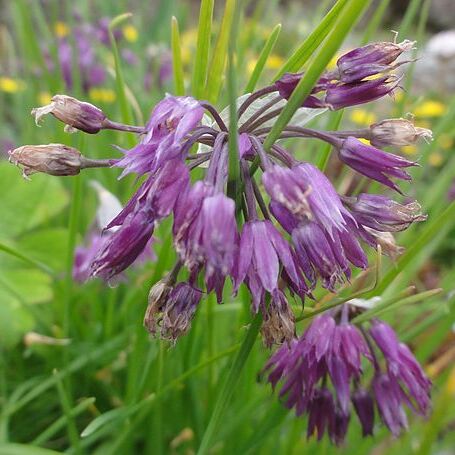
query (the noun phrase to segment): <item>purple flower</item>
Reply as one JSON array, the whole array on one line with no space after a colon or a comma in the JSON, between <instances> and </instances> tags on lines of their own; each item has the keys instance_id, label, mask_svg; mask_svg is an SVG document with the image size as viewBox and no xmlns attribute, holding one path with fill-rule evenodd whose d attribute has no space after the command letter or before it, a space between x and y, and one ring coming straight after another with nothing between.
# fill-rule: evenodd
<instances>
[{"instance_id":1,"label":"purple flower","mask_svg":"<svg viewBox=\"0 0 455 455\"><path fill-rule=\"evenodd\" d=\"M161 295L159 300L151 307L147 315L146 326L150 333L154 335L158 335L160 338L174 342L188 331L198 305L202 297L202 292L196 288L187 283L180 283L170 291L167 289L164 295Z\"/></svg>"},{"instance_id":2,"label":"purple flower","mask_svg":"<svg viewBox=\"0 0 455 455\"><path fill-rule=\"evenodd\" d=\"M340 57L337 61L338 72L337 78L345 83L349 83L361 80L370 76L388 72L396 68L400 64L391 65L402 53L411 49L415 42L406 40L401 43L382 42L373 43L353 50Z\"/></svg>"},{"instance_id":3,"label":"purple flower","mask_svg":"<svg viewBox=\"0 0 455 455\"><path fill-rule=\"evenodd\" d=\"M431 406L430 396L431 382L426 376L421 367L407 346L399 341L393 329L387 324L381 321L375 320L370 329L370 333L377 345L383 353L387 363L387 367L389 378L389 383L395 381L403 398L406 398L410 406L418 413L423 416L427 415Z\"/></svg>"},{"instance_id":4,"label":"purple flower","mask_svg":"<svg viewBox=\"0 0 455 455\"><path fill-rule=\"evenodd\" d=\"M97 253L104 243L109 239L109 235L102 236L98 233L92 233L89 237L87 246L78 246L75 251L74 256L74 260L72 272L72 276L75 281L79 283L84 283L91 277L91 264Z\"/></svg>"},{"instance_id":5,"label":"purple flower","mask_svg":"<svg viewBox=\"0 0 455 455\"><path fill-rule=\"evenodd\" d=\"M402 205L383 195L371 194L361 194L356 198L345 198L347 204L357 222L362 225L379 231L388 232L395 232L404 230L413 222L426 220L426 215L422 215L420 205L415 201Z\"/></svg>"},{"instance_id":6,"label":"purple flower","mask_svg":"<svg viewBox=\"0 0 455 455\"><path fill-rule=\"evenodd\" d=\"M295 258L289 245L279 232L268 219L261 221L250 221L245 224L242 231L239 249L239 257L234 275L235 289L246 279L248 285L252 291L254 312L257 312L263 300L265 291L275 295L278 290L278 281L280 273L280 262L287 275L297 288L306 288L302 276L297 266Z\"/></svg>"},{"instance_id":7,"label":"purple flower","mask_svg":"<svg viewBox=\"0 0 455 455\"><path fill-rule=\"evenodd\" d=\"M282 386L279 394L288 408L295 408L297 416L307 412L309 417L307 434L312 435L316 430L319 440L327 430L331 441L338 445L343 442L349 421L352 403L361 423L363 436L372 434L374 421L374 406L375 402L382 420L394 435L398 435L402 429L407 427L407 421L403 406L406 405L419 414L426 415L429 408L429 393L431 384L424 374L420 366L406 346L398 341L395 334L389 326L379 321L374 322L369 332L362 331L349 321L350 305L344 305L341 310L332 310L314 318L304 333L300 338L280 347L265 366L265 371L269 372L269 381L274 389L281 380ZM374 367L374 376L368 391L360 385L363 378L363 365L366 360ZM383 353L387 364L387 373L381 370L371 343L366 341L371 335ZM334 393L333 397L328 386L330 380Z\"/></svg>"},{"instance_id":8,"label":"purple flower","mask_svg":"<svg viewBox=\"0 0 455 455\"><path fill-rule=\"evenodd\" d=\"M141 139L140 143L125 153L125 157L115 165L124 168L121 177L133 172L142 175L156 170L166 161L176 158L182 158L182 148L188 135L198 124L202 118L204 110L196 100L190 97L174 97L169 95L156 105L146 126L146 133Z\"/></svg>"},{"instance_id":9,"label":"purple flower","mask_svg":"<svg viewBox=\"0 0 455 455\"><path fill-rule=\"evenodd\" d=\"M106 281L110 281L115 276L122 272L133 263L144 250L153 233L154 227L154 221L146 210L141 210L127 216L120 228L110 235L109 241L102 245L93 260L91 266L91 275L100 277Z\"/></svg>"},{"instance_id":10,"label":"purple flower","mask_svg":"<svg viewBox=\"0 0 455 455\"><path fill-rule=\"evenodd\" d=\"M406 414L402 406L403 400L402 392L397 381L388 374L377 374L373 380L373 390L379 413L384 423L394 436L399 436L403 429L407 429L408 425Z\"/></svg>"},{"instance_id":11,"label":"purple flower","mask_svg":"<svg viewBox=\"0 0 455 455\"><path fill-rule=\"evenodd\" d=\"M373 434L374 418L374 402L373 398L369 392L364 389L357 389L352 395L351 399L360 422L362 427L362 435L365 437Z\"/></svg>"},{"instance_id":12,"label":"purple flower","mask_svg":"<svg viewBox=\"0 0 455 455\"><path fill-rule=\"evenodd\" d=\"M340 160L358 172L391 188L401 193L400 189L391 179L391 177L404 180L411 180L411 176L402 168L418 165L417 164L394 154L385 152L372 146L367 145L353 137L349 137L342 141L339 148L338 153Z\"/></svg>"},{"instance_id":13,"label":"purple flower","mask_svg":"<svg viewBox=\"0 0 455 455\"><path fill-rule=\"evenodd\" d=\"M398 86L401 79L393 76L385 76L377 79L345 84L338 84L328 88L325 98L325 105L333 110L337 110L356 105L367 103L373 101L393 92Z\"/></svg>"},{"instance_id":14,"label":"purple flower","mask_svg":"<svg viewBox=\"0 0 455 455\"><path fill-rule=\"evenodd\" d=\"M107 125L106 120L106 116L101 109L89 103L80 101L72 97L64 95L54 95L50 104L39 108L34 108L31 112L35 117L36 124L38 125L42 117L50 113L59 120L66 124L67 128L80 130L90 134L96 134Z\"/></svg>"}]
</instances>

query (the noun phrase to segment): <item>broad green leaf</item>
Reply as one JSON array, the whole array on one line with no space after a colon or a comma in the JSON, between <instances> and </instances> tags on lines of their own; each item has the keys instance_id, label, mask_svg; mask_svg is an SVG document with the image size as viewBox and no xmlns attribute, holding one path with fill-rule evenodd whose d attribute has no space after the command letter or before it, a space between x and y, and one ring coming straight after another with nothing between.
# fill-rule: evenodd
<instances>
[{"instance_id":1,"label":"broad green leaf","mask_svg":"<svg viewBox=\"0 0 455 455\"><path fill-rule=\"evenodd\" d=\"M45 302L51 299L53 294L52 289L52 281L49 275L39 270L21 269L0 269L0 280L7 285L11 293L12 293L22 300L29 304L33 304Z\"/></svg>"},{"instance_id":2,"label":"broad green leaf","mask_svg":"<svg viewBox=\"0 0 455 455\"><path fill-rule=\"evenodd\" d=\"M68 204L68 194L59 179L51 176L35 174L31 176L31 181L26 181L22 178L21 173L17 168L9 163L4 162L0 164L0 192L1 196L0 201L0 237L9 238L19 235L42 224L47 223Z\"/></svg>"},{"instance_id":3,"label":"broad green leaf","mask_svg":"<svg viewBox=\"0 0 455 455\"><path fill-rule=\"evenodd\" d=\"M5 348L11 348L20 341L25 333L33 329L34 323L33 318L29 312L22 306L20 302L9 294L0 283L0 347Z\"/></svg>"},{"instance_id":4,"label":"broad green leaf","mask_svg":"<svg viewBox=\"0 0 455 455\"><path fill-rule=\"evenodd\" d=\"M31 445L14 443L9 443L5 444L0 444L0 454L5 455L59 455L62 453L56 451L35 446Z\"/></svg>"}]
</instances>

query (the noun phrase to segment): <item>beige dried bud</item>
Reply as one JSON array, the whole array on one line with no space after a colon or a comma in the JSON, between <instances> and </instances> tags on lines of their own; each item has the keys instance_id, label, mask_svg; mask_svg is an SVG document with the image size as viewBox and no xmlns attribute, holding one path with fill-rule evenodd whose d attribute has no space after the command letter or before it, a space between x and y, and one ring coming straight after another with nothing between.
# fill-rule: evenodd
<instances>
[{"instance_id":1,"label":"beige dried bud","mask_svg":"<svg viewBox=\"0 0 455 455\"><path fill-rule=\"evenodd\" d=\"M395 260L399 256L405 251L404 247L397 245L394 237L390 232L380 232L370 228L364 227L367 232L371 235L379 246L380 246L383 253L388 256Z\"/></svg>"},{"instance_id":2,"label":"beige dried bud","mask_svg":"<svg viewBox=\"0 0 455 455\"><path fill-rule=\"evenodd\" d=\"M48 144L46 145L25 145L9 152L9 161L21 168L25 178L34 173L40 172L56 176L67 176L79 174L84 161L84 158L77 149L61 144Z\"/></svg>"},{"instance_id":3,"label":"beige dried bud","mask_svg":"<svg viewBox=\"0 0 455 455\"><path fill-rule=\"evenodd\" d=\"M38 126L41 118L47 114L51 114L59 120L66 124L65 131L72 132L76 129L91 134L96 134L106 126L106 117L102 110L91 104L66 95L54 95L50 104L42 107L32 109L31 113L35 116L35 121Z\"/></svg>"},{"instance_id":4,"label":"beige dried bud","mask_svg":"<svg viewBox=\"0 0 455 455\"><path fill-rule=\"evenodd\" d=\"M428 129L419 127L415 127L412 121L401 118L396 119L385 119L370 126L370 141L372 145L376 147L391 146L400 147L415 144L420 138L428 142L433 140L432 131Z\"/></svg>"},{"instance_id":5,"label":"beige dried bud","mask_svg":"<svg viewBox=\"0 0 455 455\"><path fill-rule=\"evenodd\" d=\"M278 302L272 301L268 307L261 326L261 332L265 346L270 349L273 345L280 345L286 342L290 342L295 336L295 317L293 312L288 303L287 303L284 298Z\"/></svg>"},{"instance_id":6,"label":"beige dried bud","mask_svg":"<svg viewBox=\"0 0 455 455\"><path fill-rule=\"evenodd\" d=\"M164 279L159 281L150 289L148 297L148 304L144 318L143 325L147 329L149 333L155 334L157 327L157 315L161 313L167 301L169 295L172 290L172 287L166 279Z\"/></svg>"},{"instance_id":7,"label":"beige dried bud","mask_svg":"<svg viewBox=\"0 0 455 455\"><path fill-rule=\"evenodd\" d=\"M44 345L65 346L70 344L71 340L67 338L57 338L51 337L34 332L27 332L24 336L23 340L25 345L29 347L33 345Z\"/></svg>"}]
</instances>

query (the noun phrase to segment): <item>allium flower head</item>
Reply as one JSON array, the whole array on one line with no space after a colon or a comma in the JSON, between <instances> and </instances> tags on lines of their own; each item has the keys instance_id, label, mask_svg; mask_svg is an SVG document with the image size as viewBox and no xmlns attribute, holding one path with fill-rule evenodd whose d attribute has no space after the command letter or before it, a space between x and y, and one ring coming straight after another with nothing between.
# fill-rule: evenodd
<instances>
[{"instance_id":1,"label":"allium flower head","mask_svg":"<svg viewBox=\"0 0 455 455\"><path fill-rule=\"evenodd\" d=\"M404 405L420 415L427 415L430 405L429 396L431 384L407 346L399 342L395 333L388 325L380 321L374 321L368 333L364 328L360 329L349 321L350 306L345 304L341 311L315 317L305 332L300 338L282 346L271 358L265 367L269 374L269 380L274 388L280 380L283 384L279 395L284 398L286 407L295 408L297 416L307 412L309 418L307 435L311 436L315 431L319 440L327 430L333 443L339 444L343 443L351 413L351 402L361 423L363 436L373 434L374 412L375 406L383 422L396 437L408 425ZM361 382L365 382L363 372L366 365L375 370L371 383L361 387ZM373 345L374 341L386 359L386 371L382 370Z\"/></svg>"},{"instance_id":2,"label":"allium flower head","mask_svg":"<svg viewBox=\"0 0 455 455\"><path fill-rule=\"evenodd\" d=\"M121 177L133 172L139 175L155 171L166 161L175 158L183 158L182 151L186 136L198 125L202 118L204 111L199 102L190 97L175 97L168 95L154 109L146 126L146 131L139 144L126 152L124 158L115 165L124 168Z\"/></svg>"}]
</instances>

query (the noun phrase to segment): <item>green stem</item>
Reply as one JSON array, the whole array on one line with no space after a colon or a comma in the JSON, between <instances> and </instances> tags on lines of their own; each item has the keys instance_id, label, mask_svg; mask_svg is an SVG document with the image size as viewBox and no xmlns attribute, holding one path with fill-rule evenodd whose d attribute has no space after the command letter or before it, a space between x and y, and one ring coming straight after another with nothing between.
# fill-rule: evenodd
<instances>
[{"instance_id":1,"label":"green stem","mask_svg":"<svg viewBox=\"0 0 455 455\"><path fill-rule=\"evenodd\" d=\"M205 432L200 446L196 455L205 455L209 451L219 425L226 410L228 404L236 388L236 386L240 378L240 374L245 364L254 344L260 329L262 318L260 311L255 317L249 326L248 331L240 348L228 372L225 380L218 396L215 407Z\"/></svg>"}]
</instances>

